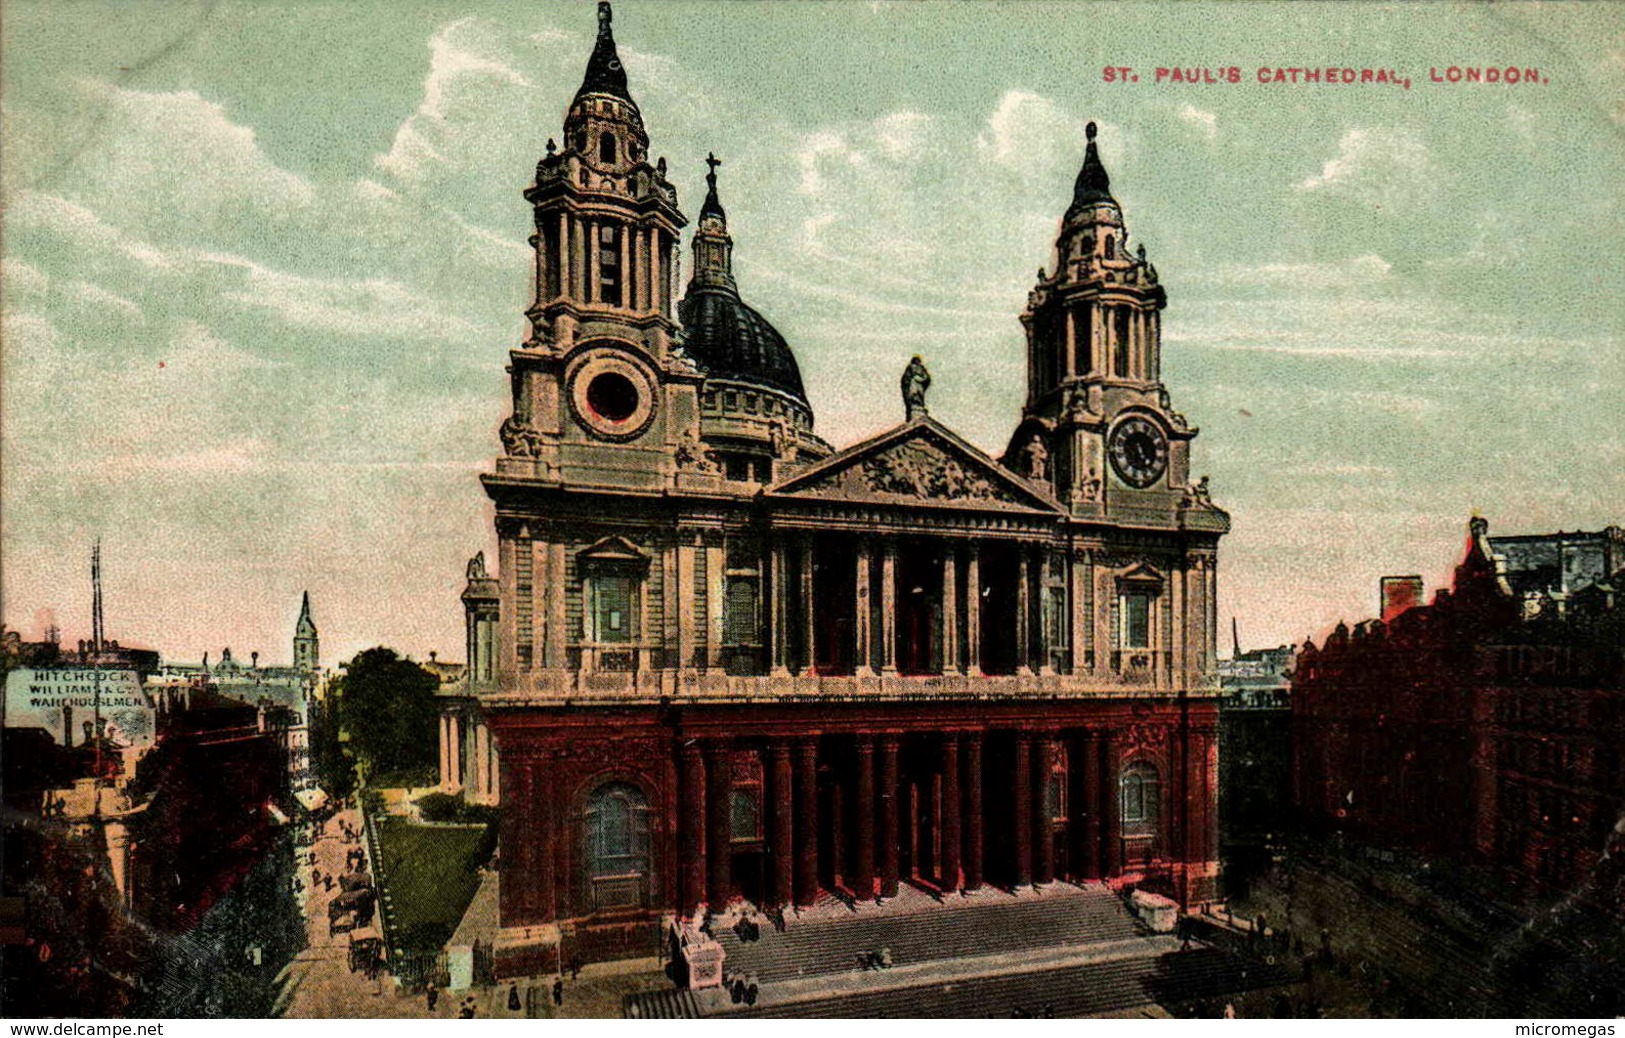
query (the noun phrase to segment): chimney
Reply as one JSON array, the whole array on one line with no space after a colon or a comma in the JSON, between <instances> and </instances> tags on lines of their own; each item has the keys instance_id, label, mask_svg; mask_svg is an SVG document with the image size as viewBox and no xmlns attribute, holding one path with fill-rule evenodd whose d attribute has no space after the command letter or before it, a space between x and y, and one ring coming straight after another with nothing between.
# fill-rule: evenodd
<instances>
[{"instance_id":1,"label":"chimney","mask_svg":"<svg viewBox=\"0 0 1625 1038\"><path fill-rule=\"evenodd\" d=\"M1424 593L1424 583L1420 575L1381 577L1380 586L1381 609L1380 617L1385 624L1390 622L1396 617L1410 609L1423 603Z\"/></svg>"}]
</instances>

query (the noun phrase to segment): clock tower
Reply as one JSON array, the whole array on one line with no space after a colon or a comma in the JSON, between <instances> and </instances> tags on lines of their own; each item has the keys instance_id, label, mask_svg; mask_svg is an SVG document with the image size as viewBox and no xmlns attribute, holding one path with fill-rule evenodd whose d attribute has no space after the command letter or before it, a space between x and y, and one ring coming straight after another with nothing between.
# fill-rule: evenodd
<instances>
[{"instance_id":1,"label":"clock tower","mask_svg":"<svg viewBox=\"0 0 1625 1038\"><path fill-rule=\"evenodd\" d=\"M1047 269L1041 269L1021 319L1026 332L1028 382L1023 417L1009 445L1005 461L1023 474L1046 481L1074 515L1165 525L1206 491L1204 484L1190 485L1189 445L1196 433L1172 407L1160 375L1160 315L1167 298L1143 244L1133 245L1097 149L1095 123L1088 124L1086 154Z\"/></svg>"}]
</instances>

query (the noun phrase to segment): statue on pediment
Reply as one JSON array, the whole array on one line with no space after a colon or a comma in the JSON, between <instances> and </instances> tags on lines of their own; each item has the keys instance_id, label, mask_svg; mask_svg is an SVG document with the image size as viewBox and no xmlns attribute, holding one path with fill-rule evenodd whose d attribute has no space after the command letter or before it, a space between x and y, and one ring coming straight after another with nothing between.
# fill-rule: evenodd
<instances>
[{"instance_id":1,"label":"statue on pediment","mask_svg":"<svg viewBox=\"0 0 1625 1038\"><path fill-rule=\"evenodd\" d=\"M487 571L483 551L479 551L467 564L466 579L470 581L489 579L489 575Z\"/></svg>"},{"instance_id":2,"label":"statue on pediment","mask_svg":"<svg viewBox=\"0 0 1625 1038\"><path fill-rule=\"evenodd\" d=\"M1024 474L1030 479L1036 481L1046 481L1049 476L1048 451L1041 434L1034 432L1022 451L1021 457Z\"/></svg>"},{"instance_id":3,"label":"statue on pediment","mask_svg":"<svg viewBox=\"0 0 1625 1038\"><path fill-rule=\"evenodd\" d=\"M906 420L911 421L920 416L927 414L925 395L931 384L931 377L920 356L915 354L903 372L900 383L901 393L905 404Z\"/></svg>"}]
</instances>

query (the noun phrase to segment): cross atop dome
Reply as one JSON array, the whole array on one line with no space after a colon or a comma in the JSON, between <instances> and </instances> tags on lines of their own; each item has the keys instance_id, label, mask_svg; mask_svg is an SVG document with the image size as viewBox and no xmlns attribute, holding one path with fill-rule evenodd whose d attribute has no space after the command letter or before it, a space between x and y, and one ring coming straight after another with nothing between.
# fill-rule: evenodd
<instances>
[{"instance_id":1,"label":"cross atop dome","mask_svg":"<svg viewBox=\"0 0 1625 1038\"><path fill-rule=\"evenodd\" d=\"M720 202L717 191L717 177L716 170L722 164L721 160L716 158L714 153L709 153L705 161L709 169L706 179L708 191L700 212L701 219L711 216L726 222L726 214Z\"/></svg>"}]
</instances>

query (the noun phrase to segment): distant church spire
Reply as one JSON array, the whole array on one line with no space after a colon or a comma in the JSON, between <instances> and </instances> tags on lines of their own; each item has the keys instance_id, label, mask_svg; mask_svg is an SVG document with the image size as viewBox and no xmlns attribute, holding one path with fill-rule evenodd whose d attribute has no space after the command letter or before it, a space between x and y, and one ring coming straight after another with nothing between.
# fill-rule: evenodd
<instances>
[{"instance_id":1,"label":"distant church spire","mask_svg":"<svg viewBox=\"0 0 1625 1038\"><path fill-rule=\"evenodd\" d=\"M310 597L307 589L303 595L301 610L296 626L293 642L294 669L302 672L313 673L319 668L319 641L318 632L311 614Z\"/></svg>"}]
</instances>

